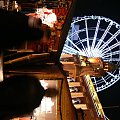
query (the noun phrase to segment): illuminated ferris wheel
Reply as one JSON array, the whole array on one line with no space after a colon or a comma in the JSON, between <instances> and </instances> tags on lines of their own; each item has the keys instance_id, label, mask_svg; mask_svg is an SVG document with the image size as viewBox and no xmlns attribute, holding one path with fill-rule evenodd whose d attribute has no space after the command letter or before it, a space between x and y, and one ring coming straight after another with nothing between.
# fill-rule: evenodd
<instances>
[{"instance_id":1,"label":"illuminated ferris wheel","mask_svg":"<svg viewBox=\"0 0 120 120\"><path fill-rule=\"evenodd\" d=\"M69 32L67 37L66 40L62 53L75 54L84 55L82 56L91 57L99 57L103 59L103 61L112 63L118 66L118 69L115 70L111 72L106 72L106 75L101 77L102 78L91 77L93 83L96 87L97 92L104 90L109 87L113 85L115 83L120 79L120 37L120 25L114 21L108 18L101 16L93 16L94 15L90 16L78 17L73 18Z\"/></svg>"}]
</instances>

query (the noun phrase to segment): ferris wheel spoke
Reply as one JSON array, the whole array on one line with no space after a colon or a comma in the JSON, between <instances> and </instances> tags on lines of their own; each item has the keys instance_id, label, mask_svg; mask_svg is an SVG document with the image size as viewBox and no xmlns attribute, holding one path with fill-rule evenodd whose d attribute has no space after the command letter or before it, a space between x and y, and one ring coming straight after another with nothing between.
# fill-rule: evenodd
<instances>
[{"instance_id":1,"label":"ferris wheel spoke","mask_svg":"<svg viewBox=\"0 0 120 120\"><path fill-rule=\"evenodd\" d=\"M65 44L64 49L70 51L74 53L78 53L79 52L73 48ZM83 51L79 51L81 54L82 52Z\"/></svg>"},{"instance_id":2,"label":"ferris wheel spoke","mask_svg":"<svg viewBox=\"0 0 120 120\"><path fill-rule=\"evenodd\" d=\"M104 51L103 54L106 53L111 50L115 48L116 47L120 46L120 41L116 43L110 46L110 47L103 50Z\"/></svg>"},{"instance_id":3,"label":"ferris wheel spoke","mask_svg":"<svg viewBox=\"0 0 120 120\"><path fill-rule=\"evenodd\" d=\"M97 81L95 77L92 77L95 85L96 85L97 88Z\"/></svg>"},{"instance_id":4,"label":"ferris wheel spoke","mask_svg":"<svg viewBox=\"0 0 120 120\"><path fill-rule=\"evenodd\" d=\"M102 77L103 82L106 83L106 79L105 81L104 77Z\"/></svg>"},{"instance_id":5,"label":"ferris wheel spoke","mask_svg":"<svg viewBox=\"0 0 120 120\"><path fill-rule=\"evenodd\" d=\"M72 51L68 49L67 50L65 49L64 48L62 52L64 53L71 54L77 54L75 53L73 52L75 51L70 52Z\"/></svg>"},{"instance_id":6,"label":"ferris wheel spoke","mask_svg":"<svg viewBox=\"0 0 120 120\"><path fill-rule=\"evenodd\" d=\"M120 39L117 38L120 36L120 25L118 24L114 21L109 19L102 16L95 16L91 15L93 16L74 17L73 21L70 28L70 32L69 32L63 49L63 53L73 54L77 54L82 55L88 57L99 57L105 62L109 62L114 64L118 66L119 67L115 70L111 72L106 72L105 76L101 76L100 78L94 77L92 75L91 79L93 83L96 88L96 91L99 92L108 88L111 86L120 79ZM91 33L89 36L89 32ZM90 23L89 21L90 19ZM92 22L93 20L93 24Z\"/></svg>"},{"instance_id":7,"label":"ferris wheel spoke","mask_svg":"<svg viewBox=\"0 0 120 120\"><path fill-rule=\"evenodd\" d=\"M106 43L102 45L99 49L103 49L102 50L107 46L108 46L110 42L116 38L116 35L117 37L120 33L120 29L113 35L112 36L109 40L106 41L108 42L104 42Z\"/></svg>"},{"instance_id":8,"label":"ferris wheel spoke","mask_svg":"<svg viewBox=\"0 0 120 120\"><path fill-rule=\"evenodd\" d=\"M71 28L73 35L72 33L72 38L75 34L79 39L79 36L77 32L79 30L79 26L74 24L70 25L73 27Z\"/></svg>"},{"instance_id":9,"label":"ferris wheel spoke","mask_svg":"<svg viewBox=\"0 0 120 120\"><path fill-rule=\"evenodd\" d=\"M78 41L73 44L77 45L81 44L83 48L84 49L85 49L83 43L82 44L81 40Z\"/></svg>"},{"instance_id":10,"label":"ferris wheel spoke","mask_svg":"<svg viewBox=\"0 0 120 120\"><path fill-rule=\"evenodd\" d=\"M75 33L73 34L77 35L78 39L78 42L75 42L76 47L78 44L81 44L83 48L83 49L87 55L87 52L80 38L80 37L77 32L74 24L72 24L72 29L76 30L75 31Z\"/></svg>"},{"instance_id":11,"label":"ferris wheel spoke","mask_svg":"<svg viewBox=\"0 0 120 120\"><path fill-rule=\"evenodd\" d=\"M82 43L80 39L79 41L78 41L74 43L76 46L80 44L81 44L84 51L87 56L88 54L83 44L83 41Z\"/></svg>"},{"instance_id":12,"label":"ferris wheel spoke","mask_svg":"<svg viewBox=\"0 0 120 120\"><path fill-rule=\"evenodd\" d=\"M115 78L117 76L111 73L111 72L107 72L109 75Z\"/></svg>"},{"instance_id":13,"label":"ferris wheel spoke","mask_svg":"<svg viewBox=\"0 0 120 120\"><path fill-rule=\"evenodd\" d=\"M74 24L72 24L72 31L76 31L74 32L77 37L79 38L79 36L76 29Z\"/></svg>"},{"instance_id":14,"label":"ferris wheel spoke","mask_svg":"<svg viewBox=\"0 0 120 120\"><path fill-rule=\"evenodd\" d=\"M77 45L75 45L67 36L67 40L80 52L81 52L81 51Z\"/></svg>"},{"instance_id":15,"label":"ferris wheel spoke","mask_svg":"<svg viewBox=\"0 0 120 120\"><path fill-rule=\"evenodd\" d=\"M85 22L86 34L87 42L87 46L88 50L90 50L90 46L88 34L88 29L87 24L87 20L85 18Z\"/></svg>"},{"instance_id":16,"label":"ferris wheel spoke","mask_svg":"<svg viewBox=\"0 0 120 120\"><path fill-rule=\"evenodd\" d=\"M115 62L119 62L120 60L119 58L112 58L112 60L110 61Z\"/></svg>"},{"instance_id":17,"label":"ferris wheel spoke","mask_svg":"<svg viewBox=\"0 0 120 120\"><path fill-rule=\"evenodd\" d=\"M75 31L75 34L73 35L77 35L78 39L78 42L75 43L75 47L76 46L81 43L82 46L84 51L85 51L85 54L88 54L80 38L80 37L77 32L74 24L72 24L72 29L76 30ZM74 44L74 43L73 42L73 44Z\"/></svg>"},{"instance_id":18,"label":"ferris wheel spoke","mask_svg":"<svg viewBox=\"0 0 120 120\"><path fill-rule=\"evenodd\" d=\"M92 48L93 49L95 45L96 40L99 28L100 23L100 19L98 19L96 28L93 40L92 45L91 49Z\"/></svg>"},{"instance_id":19,"label":"ferris wheel spoke","mask_svg":"<svg viewBox=\"0 0 120 120\"><path fill-rule=\"evenodd\" d=\"M108 26L104 32L102 36L97 44L95 48L99 48L107 34L113 24L113 22L110 22Z\"/></svg>"},{"instance_id":20,"label":"ferris wheel spoke","mask_svg":"<svg viewBox=\"0 0 120 120\"><path fill-rule=\"evenodd\" d=\"M119 62L120 60L119 58L105 58L104 56L103 60L107 62L107 61L110 62Z\"/></svg>"},{"instance_id":21,"label":"ferris wheel spoke","mask_svg":"<svg viewBox=\"0 0 120 120\"><path fill-rule=\"evenodd\" d=\"M120 55L120 50L115 51L110 53L103 54L103 56L108 57L112 56L113 55Z\"/></svg>"}]
</instances>

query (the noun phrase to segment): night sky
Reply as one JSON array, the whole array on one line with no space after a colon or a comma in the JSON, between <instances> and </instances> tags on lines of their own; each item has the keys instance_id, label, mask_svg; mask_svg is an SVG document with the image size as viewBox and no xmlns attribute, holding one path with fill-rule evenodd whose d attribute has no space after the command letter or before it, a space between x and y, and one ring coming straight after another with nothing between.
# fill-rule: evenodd
<instances>
[{"instance_id":1,"label":"night sky","mask_svg":"<svg viewBox=\"0 0 120 120\"><path fill-rule=\"evenodd\" d=\"M78 17L88 15L94 15L103 16L111 19L112 20L117 21L115 22L120 23L120 7L119 0L77 0L76 8L74 14L75 17L80 16ZM111 120L120 120L120 80L117 82L112 86L105 90L98 93L98 96L103 107L103 109L105 113L106 116Z\"/></svg>"}]
</instances>

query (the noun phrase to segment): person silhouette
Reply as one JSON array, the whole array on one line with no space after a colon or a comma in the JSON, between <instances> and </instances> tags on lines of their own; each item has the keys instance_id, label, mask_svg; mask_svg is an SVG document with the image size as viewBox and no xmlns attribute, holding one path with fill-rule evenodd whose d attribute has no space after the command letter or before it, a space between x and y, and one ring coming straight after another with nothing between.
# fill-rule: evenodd
<instances>
[{"instance_id":1,"label":"person silhouette","mask_svg":"<svg viewBox=\"0 0 120 120\"><path fill-rule=\"evenodd\" d=\"M4 81L0 82L0 97L1 95L0 104L0 120L4 120L8 119L8 120L12 118L21 116L26 115L33 112L33 110L39 106L43 97L45 94L45 90L41 84L37 77L29 75L14 75L4 79Z\"/></svg>"},{"instance_id":2,"label":"person silhouette","mask_svg":"<svg viewBox=\"0 0 120 120\"><path fill-rule=\"evenodd\" d=\"M29 41L33 41L42 40L43 37L44 39L47 34L49 30L49 38L50 36L50 27L47 25L42 23L41 19L36 17L19 12L13 11L9 11L2 9L0 9L0 31L1 41L0 47L3 51L3 49L8 49L14 46L19 46L23 44L26 40Z\"/></svg>"},{"instance_id":3,"label":"person silhouette","mask_svg":"<svg viewBox=\"0 0 120 120\"><path fill-rule=\"evenodd\" d=\"M4 76L4 80L0 83L0 120L8 120L17 117L25 115L30 113L33 112L34 109L40 105L42 99L46 92L46 91L43 87L39 81L37 77L30 75L11 75L13 76L5 77ZM50 31L50 27L44 24L42 24L42 22L39 18L31 17L33 16L28 16L22 13L14 11L9 11L1 9L0 10L0 28L1 42L0 47L2 51L3 51L10 48L14 46L19 46L25 42L26 40L31 41L41 40L46 35L48 35L47 32ZM50 33L49 36L50 38Z\"/></svg>"}]
</instances>

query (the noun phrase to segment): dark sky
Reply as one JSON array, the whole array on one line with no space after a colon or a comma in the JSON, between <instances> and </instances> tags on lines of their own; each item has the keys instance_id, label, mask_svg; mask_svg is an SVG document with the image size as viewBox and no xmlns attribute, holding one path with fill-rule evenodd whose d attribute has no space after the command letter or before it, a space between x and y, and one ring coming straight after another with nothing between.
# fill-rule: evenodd
<instances>
[{"instance_id":1,"label":"dark sky","mask_svg":"<svg viewBox=\"0 0 120 120\"><path fill-rule=\"evenodd\" d=\"M117 21L115 22L120 23L120 5L119 0L77 0L76 8L74 14L74 16L78 16L81 17L79 16L90 15L98 15L106 17L111 19L112 20ZM103 107L103 109L107 117L111 120L120 120L120 80L117 82L112 86L105 90L98 93L99 98L101 103Z\"/></svg>"},{"instance_id":2,"label":"dark sky","mask_svg":"<svg viewBox=\"0 0 120 120\"><path fill-rule=\"evenodd\" d=\"M77 0L76 11L74 15L76 16L81 15L81 16L88 15L100 15L111 18L111 19L116 21L116 22L120 23L120 19L119 21L120 16L119 11L120 11L119 0Z\"/></svg>"}]
</instances>

